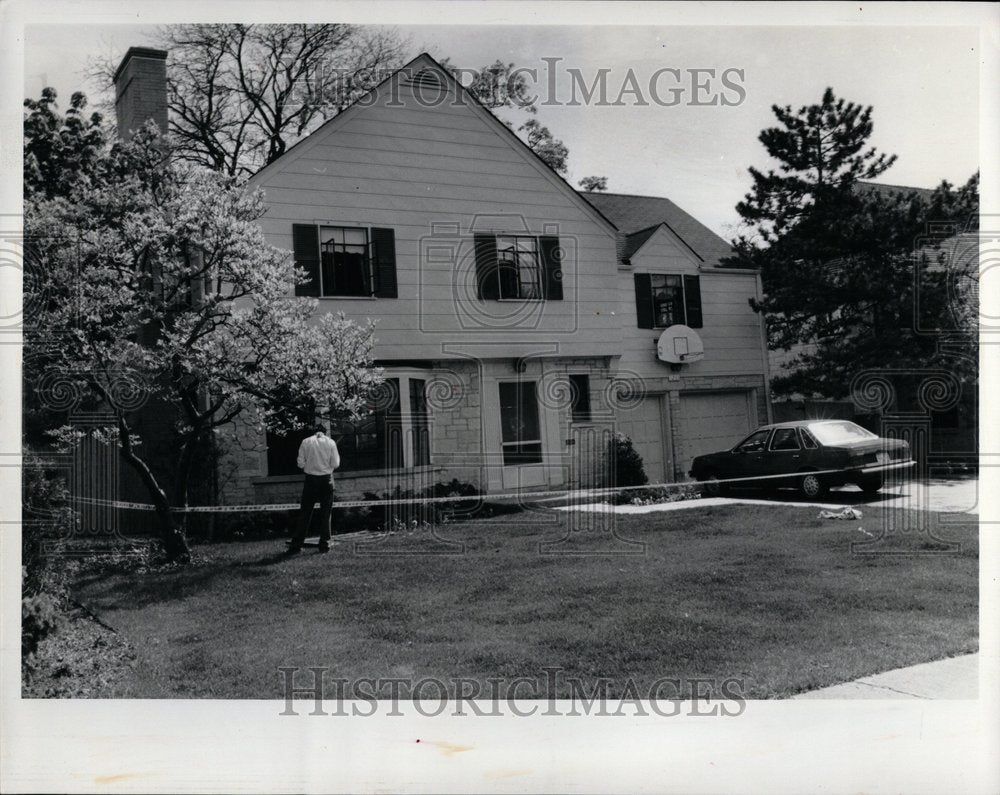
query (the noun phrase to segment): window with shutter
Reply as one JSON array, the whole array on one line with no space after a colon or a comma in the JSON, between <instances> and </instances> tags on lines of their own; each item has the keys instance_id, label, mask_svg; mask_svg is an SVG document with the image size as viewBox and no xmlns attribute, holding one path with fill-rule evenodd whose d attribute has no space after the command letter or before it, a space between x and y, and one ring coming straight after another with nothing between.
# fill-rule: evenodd
<instances>
[{"instance_id":1,"label":"window with shutter","mask_svg":"<svg viewBox=\"0 0 1000 795\"><path fill-rule=\"evenodd\" d=\"M700 277L696 275L662 274L636 274L634 276L638 328L665 328L677 324L683 324L693 328L701 328L703 324L702 307L700 291Z\"/></svg>"},{"instance_id":2,"label":"window with shutter","mask_svg":"<svg viewBox=\"0 0 1000 795\"><path fill-rule=\"evenodd\" d=\"M293 224L293 248L295 263L307 272L309 279L308 283L296 285L295 295L323 297L366 297L397 298L398 294L394 229L388 228L340 227L308 224Z\"/></svg>"},{"instance_id":3,"label":"window with shutter","mask_svg":"<svg viewBox=\"0 0 1000 795\"><path fill-rule=\"evenodd\" d=\"M563 300L562 250L559 245L559 238L554 236L504 235L495 235L476 234L475 242L478 294L481 299L490 300Z\"/></svg>"}]
</instances>

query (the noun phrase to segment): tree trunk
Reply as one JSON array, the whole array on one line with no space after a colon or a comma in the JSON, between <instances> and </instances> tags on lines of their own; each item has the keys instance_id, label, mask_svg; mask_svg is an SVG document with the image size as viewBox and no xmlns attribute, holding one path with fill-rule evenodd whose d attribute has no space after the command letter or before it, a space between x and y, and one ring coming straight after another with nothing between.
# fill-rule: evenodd
<instances>
[{"instance_id":1,"label":"tree trunk","mask_svg":"<svg viewBox=\"0 0 1000 795\"><path fill-rule=\"evenodd\" d=\"M161 540L168 561L173 562L186 563L190 561L190 550L183 532L176 526L170 504L165 493L156 480L154 475L146 463L136 455L131 440L129 427L123 416L119 415L119 442L122 455L138 474L149 492L159 523Z\"/></svg>"},{"instance_id":2,"label":"tree trunk","mask_svg":"<svg viewBox=\"0 0 1000 795\"><path fill-rule=\"evenodd\" d=\"M174 520L173 513L168 505L162 509L158 508L156 512L160 527L160 535L168 561L182 563L190 562L190 550L185 536L177 526Z\"/></svg>"}]
</instances>

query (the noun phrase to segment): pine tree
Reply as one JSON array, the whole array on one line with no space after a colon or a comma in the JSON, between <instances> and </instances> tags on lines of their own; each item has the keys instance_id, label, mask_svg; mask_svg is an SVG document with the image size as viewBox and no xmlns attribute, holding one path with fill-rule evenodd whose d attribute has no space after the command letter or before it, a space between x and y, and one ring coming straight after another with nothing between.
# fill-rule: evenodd
<instances>
[{"instance_id":1,"label":"pine tree","mask_svg":"<svg viewBox=\"0 0 1000 795\"><path fill-rule=\"evenodd\" d=\"M966 383L976 380L975 334L955 327L955 298L945 283L955 275L920 267L921 260L940 256L925 239L930 222L948 222L956 232L970 230L978 205L978 174L959 190L943 182L929 199L918 191L882 189L867 182L883 174L897 159L868 145L873 130L872 109L837 98L828 87L820 103L798 109L772 107L780 126L765 129L758 138L778 166L766 172L750 167L754 187L736 207L747 228L733 243L735 252L723 265L760 268L765 298L750 305L766 315L770 348L787 351L804 345L784 371L774 375L773 393L837 399L849 396L853 376L874 369L918 371L938 367L959 372ZM968 306L958 312L968 318ZM971 269L971 261L958 264Z\"/></svg>"}]
</instances>

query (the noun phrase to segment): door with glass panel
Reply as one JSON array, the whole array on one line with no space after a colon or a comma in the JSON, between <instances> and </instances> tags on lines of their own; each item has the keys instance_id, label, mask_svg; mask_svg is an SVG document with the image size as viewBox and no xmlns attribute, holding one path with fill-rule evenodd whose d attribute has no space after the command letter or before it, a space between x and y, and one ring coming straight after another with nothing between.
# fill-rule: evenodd
<instances>
[{"instance_id":1,"label":"door with glass panel","mask_svg":"<svg viewBox=\"0 0 1000 795\"><path fill-rule=\"evenodd\" d=\"M546 482L543 461L543 426L537 394L537 382L532 379L498 383L503 487L509 489L542 485Z\"/></svg>"}]
</instances>

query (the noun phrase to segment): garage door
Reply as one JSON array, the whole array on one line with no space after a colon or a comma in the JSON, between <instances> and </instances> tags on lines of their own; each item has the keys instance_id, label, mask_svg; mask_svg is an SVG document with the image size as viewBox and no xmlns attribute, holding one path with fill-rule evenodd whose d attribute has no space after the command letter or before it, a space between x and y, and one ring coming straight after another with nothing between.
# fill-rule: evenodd
<instances>
[{"instance_id":1,"label":"garage door","mask_svg":"<svg viewBox=\"0 0 1000 795\"><path fill-rule=\"evenodd\" d=\"M729 448L750 432L749 395L747 391L734 392L702 393L681 396L679 404L676 408L676 421L677 437L675 441L675 453L682 480L686 479L692 462L696 456Z\"/></svg>"},{"instance_id":2,"label":"garage door","mask_svg":"<svg viewBox=\"0 0 1000 795\"><path fill-rule=\"evenodd\" d=\"M650 396L644 398L633 408L621 411L617 417L617 430L630 437L636 450L642 458L645 472L651 483L664 482L664 426L661 408L662 396Z\"/></svg>"}]
</instances>

